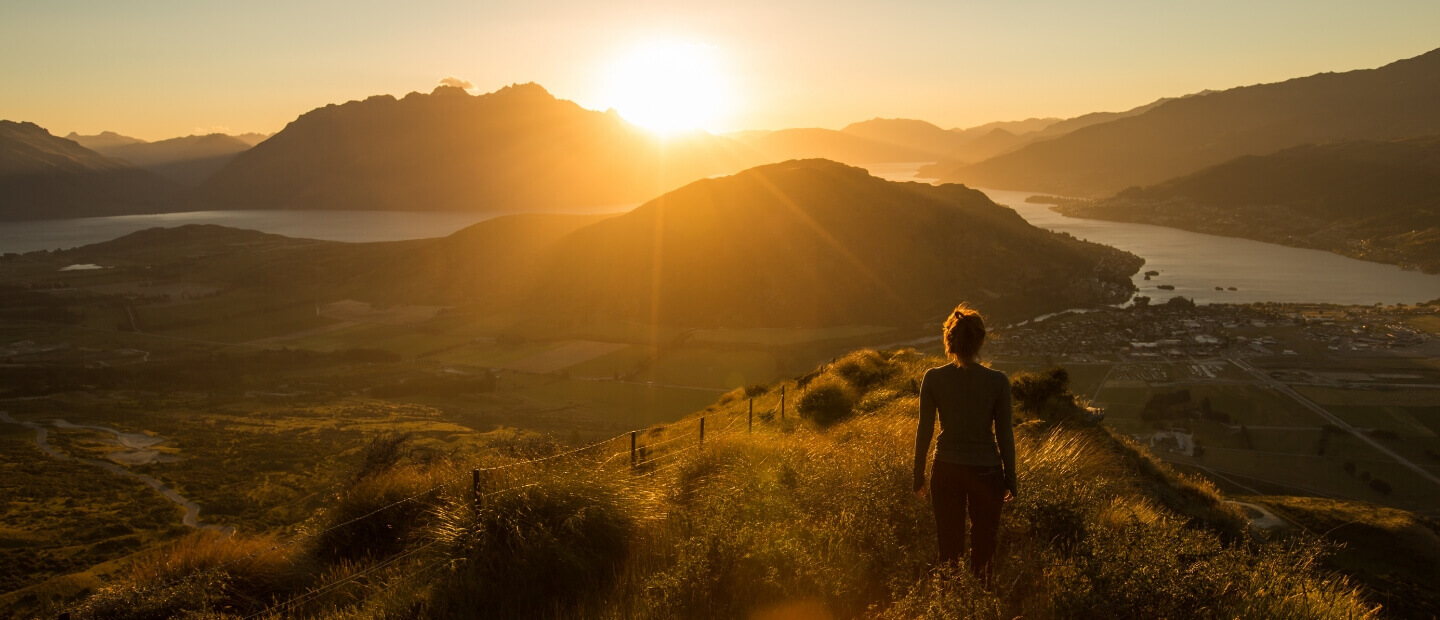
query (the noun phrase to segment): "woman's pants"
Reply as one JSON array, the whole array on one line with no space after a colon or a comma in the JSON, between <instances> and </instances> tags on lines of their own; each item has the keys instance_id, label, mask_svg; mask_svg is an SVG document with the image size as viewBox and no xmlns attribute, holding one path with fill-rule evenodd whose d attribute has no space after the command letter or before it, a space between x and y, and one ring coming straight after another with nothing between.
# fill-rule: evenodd
<instances>
[{"instance_id":1,"label":"woman's pants","mask_svg":"<svg viewBox=\"0 0 1440 620\"><path fill-rule=\"evenodd\" d=\"M987 585L997 544L998 528L1004 490L1003 475L999 467L969 466L937 461L933 465L930 490L936 522L941 563L958 563L965 548L965 540L967 513L972 527L970 551L970 568L977 578Z\"/></svg>"}]
</instances>

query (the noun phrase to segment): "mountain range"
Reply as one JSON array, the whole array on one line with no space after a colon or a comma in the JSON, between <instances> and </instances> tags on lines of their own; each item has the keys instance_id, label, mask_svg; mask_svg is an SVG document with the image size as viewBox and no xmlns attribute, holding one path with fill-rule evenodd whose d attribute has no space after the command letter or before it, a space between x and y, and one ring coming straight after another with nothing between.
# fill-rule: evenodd
<instances>
[{"instance_id":1,"label":"mountain range","mask_svg":"<svg viewBox=\"0 0 1440 620\"><path fill-rule=\"evenodd\" d=\"M978 163L941 163L921 169L922 175L981 187L1043 192L1073 196L1105 196L1132 186L1152 185L1245 155L1264 155L1291 146L1347 140L1388 140L1440 134L1440 49L1375 69L1313 75L1277 83L1248 86L1168 101L1143 113L1081 128L1053 139L1038 141Z\"/></svg>"},{"instance_id":2,"label":"mountain range","mask_svg":"<svg viewBox=\"0 0 1440 620\"><path fill-rule=\"evenodd\" d=\"M380 96L317 109L302 115L277 134L240 155L197 188L190 201L212 208L523 211L550 208L637 203L699 178L736 171L754 163L737 143L701 132L665 141L624 121L617 114L592 111L556 98L536 84L520 84L475 97L458 87L441 86L429 94L412 93L403 98Z\"/></svg>"},{"instance_id":3,"label":"mountain range","mask_svg":"<svg viewBox=\"0 0 1440 620\"><path fill-rule=\"evenodd\" d=\"M1146 223L1332 251L1361 259L1420 267L1431 272L1440 272L1440 136L1387 141L1350 141L1294 147L1268 155L1243 157L1153 186L1128 189L1103 200L1060 200L1059 212L1077 217Z\"/></svg>"},{"instance_id":4,"label":"mountain range","mask_svg":"<svg viewBox=\"0 0 1440 620\"><path fill-rule=\"evenodd\" d=\"M254 145L241 137L217 133L205 135L194 135L153 142L149 142L108 132L91 136L78 135L72 132L66 138L107 157L123 160L183 185L193 186L212 175L237 155ZM257 134L246 134L252 138Z\"/></svg>"},{"instance_id":5,"label":"mountain range","mask_svg":"<svg viewBox=\"0 0 1440 620\"><path fill-rule=\"evenodd\" d=\"M945 129L921 120L879 118L853 123L839 130L811 128L735 132L727 136L753 149L761 160L770 161L810 158L823 158L854 165L894 162L979 161L1014 150L1035 141L1057 137L1084 127L1142 113L1170 99L1162 99L1124 112L1099 112L1068 119L1052 118L1033 118L1020 121L999 121L968 128Z\"/></svg>"},{"instance_id":6,"label":"mountain range","mask_svg":"<svg viewBox=\"0 0 1440 620\"><path fill-rule=\"evenodd\" d=\"M180 189L175 184L150 172L136 168L122 161L100 155L70 140L56 137L32 123L0 121L0 220L49 219L156 212L165 210Z\"/></svg>"}]
</instances>

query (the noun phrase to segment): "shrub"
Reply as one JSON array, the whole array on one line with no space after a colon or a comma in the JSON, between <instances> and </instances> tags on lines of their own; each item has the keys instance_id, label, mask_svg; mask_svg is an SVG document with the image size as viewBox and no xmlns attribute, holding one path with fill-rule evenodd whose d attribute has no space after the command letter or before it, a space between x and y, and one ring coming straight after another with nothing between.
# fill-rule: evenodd
<instances>
[{"instance_id":1,"label":"shrub","mask_svg":"<svg viewBox=\"0 0 1440 620\"><path fill-rule=\"evenodd\" d=\"M442 574L433 588L431 617L550 617L604 591L625 561L634 527L634 507L626 505L619 488L581 473L547 475L544 483L490 494L478 506L466 498L453 498L440 508L433 535L442 548L441 554L452 559L452 568Z\"/></svg>"},{"instance_id":2,"label":"shrub","mask_svg":"<svg viewBox=\"0 0 1440 620\"><path fill-rule=\"evenodd\" d=\"M1041 373L1019 372L1010 376L1012 398L1017 408L1036 416L1041 416L1047 402L1057 398L1062 398L1068 394L1069 379L1068 372L1063 368L1055 367Z\"/></svg>"},{"instance_id":3,"label":"shrub","mask_svg":"<svg viewBox=\"0 0 1440 620\"><path fill-rule=\"evenodd\" d=\"M311 550L317 559L329 562L371 560L387 557L403 551L428 522L433 507L439 501L438 472L422 470L418 467L411 466L386 471L357 481L342 491L325 511L316 526L322 530L312 541Z\"/></svg>"},{"instance_id":4,"label":"shrub","mask_svg":"<svg viewBox=\"0 0 1440 620\"><path fill-rule=\"evenodd\" d=\"M834 374L843 378L857 390L864 391L890 377L897 368L887 358L878 352L870 349L862 349L850 353L837 360L830 369Z\"/></svg>"},{"instance_id":5,"label":"shrub","mask_svg":"<svg viewBox=\"0 0 1440 620\"><path fill-rule=\"evenodd\" d=\"M812 420L822 426L831 425L851 415L857 400L854 390L844 382L828 376L822 376L811 383L797 404L797 409L801 416Z\"/></svg>"},{"instance_id":6,"label":"shrub","mask_svg":"<svg viewBox=\"0 0 1440 620\"><path fill-rule=\"evenodd\" d=\"M312 567L302 556L280 548L280 540L270 537L225 536L206 531L190 535L162 549L142 555L116 584L106 587L86 601L73 617L122 620L161 619L213 611L242 614L256 612L269 602L298 588Z\"/></svg>"},{"instance_id":7,"label":"shrub","mask_svg":"<svg viewBox=\"0 0 1440 620\"><path fill-rule=\"evenodd\" d=\"M1007 620L1013 616L1004 612L1004 604L994 592L988 591L973 577L968 569L952 566L941 566L929 572L913 584L896 603L876 616L877 620L969 620L973 619L998 620Z\"/></svg>"}]
</instances>

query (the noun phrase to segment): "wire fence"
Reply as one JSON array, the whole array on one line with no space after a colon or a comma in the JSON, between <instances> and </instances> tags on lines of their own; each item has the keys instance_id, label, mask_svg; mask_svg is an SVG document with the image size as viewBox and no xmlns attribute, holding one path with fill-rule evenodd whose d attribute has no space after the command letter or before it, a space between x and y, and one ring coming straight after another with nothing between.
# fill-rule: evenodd
<instances>
[{"instance_id":1,"label":"wire fence","mask_svg":"<svg viewBox=\"0 0 1440 620\"><path fill-rule=\"evenodd\" d=\"M406 504L418 501L449 486L458 487L470 478L470 498L477 503L498 494L540 485L540 481L529 481L481 493L481 479L484 474L549 463L588 452L629 437L629 448L610 453L588 470L597 476L616 463L626 463L623 457L629 455L628 467L636 477L652 477L659 472L670 470L686 462L685 456L697 453L709 442L737 434L740 420L746 419L746 433L754 429L754 403L751 397L748 413L729 413L729 423L723 428L706 433L706 416L629 432L546 456L482 467L473 467L463 473L439 481L429 487L350 519L316 530L299 533L282 542L207 568L195 570L163 583L146 587L151 591L163 591L212 575L246 561L289 548L301 543L356 524ZM282 602L271 605L245 617L249 619L291 612L364 577L394 566L438 544L438 539L381 561L338 580L311 588ZM641 441L661 431L668 431L681 426L691 426L678 434L655 441ZM394 579L391 584L370 592L357 603L362 603L371 597L392 587ZM419 572L429 572L447 560L442 556ZM781 411L783 421L784 399L782 387Z\"/></svg>"}]
</instances>

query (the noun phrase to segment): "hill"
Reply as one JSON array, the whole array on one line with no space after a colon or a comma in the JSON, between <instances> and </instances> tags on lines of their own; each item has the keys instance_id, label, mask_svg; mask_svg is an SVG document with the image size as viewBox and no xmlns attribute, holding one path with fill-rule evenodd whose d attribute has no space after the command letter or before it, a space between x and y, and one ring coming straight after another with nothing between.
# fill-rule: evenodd
<instances>
[{"instance_id":1,"label":"hill","mask_svg":"<svg viewBox=\"0 0 1440 620\"><path fill-rule=\"evenodd\" d=\"M903 162L942 162L941 166L953 167L959 162L977 162L1012 151L1032 142L1057 137L1088 126L1139 114L1170 99L1163 99L1123 112L1099 112L1069 119L1051 118L1034 118L1018 121L999 121L968 128L943 129L929 122L899 118L889 119L879 118L853 123L838 131L818 128L802 128L771 131L744 131L728 135L734 139L754 149L762 160L775 162L793 159L823 158L852 165Z\"/></svg>"},{"instance_id":2,"label":"hill","mask_svg":"<svg viewBox=\"0 0 1440 620\"><path fill-rule=\"evenodd\" d=\"M1352 577L1373 593L1373 599L1396 617L1425 618L1440 615L1440 592L1433 586L1440 581L1440 522L1411 512L1359 502L1307 497L1260 497L1253 500L1267 506L1297 529L1322 537L1339 547L1324 560L1326 566Z\"/></svg>"},{"instance_id":3,"label":"hill","mask_svg":"<svg viewBox=\"0 0 1440 620\"><path fill-rule=\"evenodd\" d=\"M967 128L954 128L949 131L957 133L968 139L972 139L991 132L996 129L1002 129L1008 132L1018 135L1041 132L1048 129L1065 120L1057 117L1048 117L1046 118L1031 118L1019 121L998 121Z\"/></svg>"},{"instance_id":4,"label":"hill","mask_svg":"<svg viewBox=\"0 0 1440 620\"><path fill-rule=\"evenodd\" d=\"M240 153L251 148L251 144L237 137L217 133L205 135L194 135L153 142L148 142L125 138L109 132L92 139L81 135L77 141L105 156L123 160L184 185L194 186L213 174Z\"/></svg>"},{"instance_id":5,"label":"hill","mask_svg":"<svg viewBox=\"0 0 1440 620\"><path fill-rule=\"evenodd\" d=\"M1440 134L1440 49L1375 69L1320 74L1277 83L1249 86L1169 101L1138 115L1086 127L1054 139L1041 141L979 163L939 165L921 171L928 176L983 187L1045 192L1073 196L1107 195L1132 186L1155 184L1245 155L1268 154L1287 147L1343 140L1387 140Z\"/></svg>"},{"instance_id":6,"label":"hill","mask_svg":"<svg viewBox=\"0 0 1440 620\"><path fill-rule=\"evenodd\" d=\"M267 139L274 134L269 134L253 132L232 136L252 147Z\"/></svg>"},{"instance_id":7,"label":"hill","mask_svg":"<svg viewBox=\"0 0 1440 620\"><path fill-rule=\"evenodd\" d=\"M857 351L800 380L736 391L687 419L588 445L540 443L525 453L499 441L462 453L391 439L373 442L328 504L285 539L247 531L228 538L201 533L140 556L112 582L68 609L75 618L279 615L302 618L380 617L825 618L1030 618L1191 617L1375 618L1366 592L1316 569L1320 549L1303 539L1275 542L1250 537L1239 513L1208 484L1176 473L1136 444L1097 427L1036 420L1032 412L1016 411L1019 495L1004 513L993 587L985 588L966 572L933 566L936 550L930 506L910 492L916 378L941 360L903 351ZM776 409L783 389L795 403L785 417ZM35 612L52 617L63 604Z\"/></svg>"},{"instance_id":8,"label":"hill","mask_svg":"<svg viewBox=\"0 0 1440 620\"><path fill-rule=\"evenodd\" d=\"M88 149L94 150L98 152L104 149L137 144L146 144L145 140L122 135L112 131L104 131L99 134L91 135L82 135L73 131L64 138L73 141Z\"/></svg>"},{"instance_id":9,"label":"hill","mask_svg":"<svg viewBox=\"0 0 1440 620\"><path fill-rule=\"evenodd\" d=\"M853 165L889 162L929 161L937 157L934 153L926 150L924 146L886 140L879 140L835 130L819 128L791 128L773 131L754 131L735 134L737 140L756 153L760 161L773 162L811 158L821 158Z\"/></svg>"},{"instance_id":10,"label":"hill","mask_svg":"<svg viewBox=\"0 0 1440 620\"><path fill-rule=\"evenodd\" d=\"M1056 119L1032 119L1021 121L989 123L975 128L946 130L927 122L910 119L882 119L878 118L851 124L840 130L813 128L742 132L731 135L755 150L765 161L782 161L792 159L822 158L853 165L896 162L926 162L942 160L977 161L1016 148L1028 141L1031 127L1046 127Z\"/></svg>"},{"instance_id":11,"label":"hill","mask_svg":"<svg viewBox=\"0 0 1440 620\"><path fill-rule=\"evenodd\" d=\"M799 160L754 168L730 177L702 180L649 202L628 213L579 229L559 245L538 293L544 307L579 308L648 323L719 327L920 323L944 314L957 298L977 300L994 313L1007 314L1129 297L1129 278L1141 265L1132 255L1034 228L1011 209L994 204L982 193L957 185L939 186L886 182L858 169L823 160Z\"/></svg>"},{"instance_id":12,"label":"hill","mask_svg":"<svg viewBox=\"0 0 1440 620\"><path fill-rule=\"evenodd\" d=\"M153 174L87 149L72 141L56 137L32 123L0 121L0 221L11 220L51 219L159 212L165 210L177 189L172 183Z\"/></svg>"},{"instance_id":13,"label":"hill","mask_svg":"<svg viewBox=\"0 0 1440 620\"><path fill-rule=\"evenodd\" d=\"M902 146L925 154L931 158L944 156L956 150L969 141L971 137L954 131L946 130L928 122L908 119L887 119L877 118L848 125L842 129L841 133L887 144Z\"/></svg>"},{"instance_id":14,"label":"hill","mask_svg":"<svg viewBox=\"0 0 1440 620\"><path fill-rule=\"evenodd\" d=\"M236 158L203 183L191 196L192 202L214 208L505 211L625 204L641 201L696 179L741 169L751 160L735 142L702 133L662 140L625 122L618 115L585 110L572 102L556 99L537 84L520 84L475 97L456 87L441 86L429 94L412 93L401 99L383 95L312 110Z\"/></svg>"},{"instance_id":15,"label":"hill","mask_svg":"<svg viewBox=\"0 0 1440 620\"><path fill-rule=\"evenodd\" d=\"M1265 156L1246 156L1150 187L1129 189L1099 201L1066 201L1058 210L1070 216L1155 224L1220 235L1243 237L1288 245L1326 250L1366 260L1421 267L1430 272L1440 271L1440 138L1432 137L1379 142L1355 141L1295 147Z\"/></svg>"},{"instance_id":16,"label":"hill","mask_svg":"<svg viewBox=\"0 0 1440 620\"><path fill-rule=\"evenodd\" d=\"M261 288L272 294L425 305L472 305L490 311L517 312L544 321L604 320L691 327L805 327L851 325L912 325L934 320L962 297L1001 317L1023 317L1075 306L1124 301L1134 289L1129 279L1143 261L1127 253L1035 228L1014 212L965 187L886 182L862 170L818 159L761 166L727 177L697 181L618 216L516 215L484 221L444 239L362 244L313 242L274 244L268 236L216 227L190 227L145 232L66 253L67 261L155 265L183 261L188 278ZM192 245L201 234L213 248L196 257Z\"/></svg>"}]
</instances>

